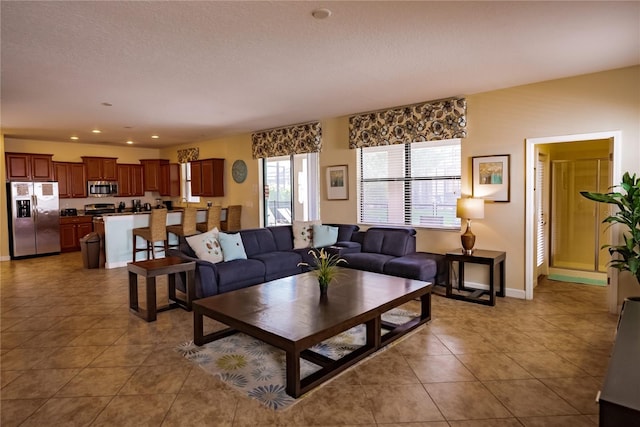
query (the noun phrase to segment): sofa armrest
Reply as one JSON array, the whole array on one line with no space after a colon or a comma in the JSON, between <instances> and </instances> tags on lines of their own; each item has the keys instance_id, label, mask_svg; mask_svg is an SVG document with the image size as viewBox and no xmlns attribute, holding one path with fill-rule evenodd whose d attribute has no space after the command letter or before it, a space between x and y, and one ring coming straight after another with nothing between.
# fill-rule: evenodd
<instances>
[{"instance_id":1,"label":"sofa armrest","mask_svg":"<svg viewBox=\"0 0 640 427\"><path fill-rule=\"evenodd\" d=\"M219 294L219 290L217 276L217 269L214 263L189 256L178 250L170 249L167 254L171 256L176 256L189 261L195 261L196 265L195 274L195 297L196 299ZM186 278L184 274L179 274L176 283L176 287L183 290L185 289L185 285Z\"/></svg>"},{"instance_id":2,"label":"sofa armrest","mask_svg":"<svg viewBox=\"0 0 640 427\"><path fill-rule=\"evenodd\" d=\"M336 254L340 256L351 253L361 252L361 244L356 242L348 241L339 241L333 245L325 248L326 252L330 254Z\"/></svg>"}]
</instances>

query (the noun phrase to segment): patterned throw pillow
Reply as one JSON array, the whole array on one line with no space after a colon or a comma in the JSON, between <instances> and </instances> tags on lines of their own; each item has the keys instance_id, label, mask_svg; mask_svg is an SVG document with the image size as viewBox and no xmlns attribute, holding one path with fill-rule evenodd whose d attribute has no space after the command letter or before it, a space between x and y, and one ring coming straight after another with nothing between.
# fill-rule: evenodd
<instances>
[{"instance_id":1,"label":"patterned throw pillow","mask_svg":"<svg viewBox=\"0 0 640 427\"><path fill-rule=\"evenodd\" d=\"M313 237L313 225L320 225L321 221L318 220L314 221L294 221L292 226L293 234L293 244L295 249L308 248L312 247Z\"/></svg>"},{"instance_id":2,"label":"patterned throw pillow","mask_svg":"<svg viewBox=\"0 0 640 427\"><path fill-rule=\"evenodd\" d=\"M186 237L186 241L196 254L199 259L205 260L214 263L223 262L223 253L218 238L219 232L217 228L216 228L204 233Z\"/></svg>"}]
</instances>

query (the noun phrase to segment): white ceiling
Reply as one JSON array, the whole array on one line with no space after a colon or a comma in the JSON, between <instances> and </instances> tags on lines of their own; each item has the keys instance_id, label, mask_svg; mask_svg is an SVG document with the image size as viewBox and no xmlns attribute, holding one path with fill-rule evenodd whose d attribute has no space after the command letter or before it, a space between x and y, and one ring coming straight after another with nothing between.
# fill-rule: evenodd
<instances>
[{"instance_id":1,"label":"white ceiling","mask_svg":"<svg viewBox=\"0 0 640 427\"><path fill-rule=\"evenodd\" d=\"M67 142L73 134L82 142L122 145L131 138L137 147L157 147L195 141L447 97L469 94L640 64L640 2L580 1L562 2L491 2L309 1L287 2L269 1L139 2L1 1L1 125L6 137ZM317 7L327 7L334 13L326 20L315 20L310 13ZM99 135L90 134L93 127L104 131Z\"/></svg>"}]
</instances>

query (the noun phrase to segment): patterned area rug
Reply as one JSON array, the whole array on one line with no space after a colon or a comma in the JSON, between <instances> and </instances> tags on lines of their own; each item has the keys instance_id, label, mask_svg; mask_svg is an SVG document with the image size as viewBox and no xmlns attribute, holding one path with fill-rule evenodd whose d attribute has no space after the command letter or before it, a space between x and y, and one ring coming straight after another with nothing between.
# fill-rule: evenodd
<instances>
[{"instance_id":1,"label":"patterned area rug","mask_svg":"<svg viewBox=\"0 0 640 427\"><path fill-rule=\"evenodd\" d=\"M222 380L248 397L256 400L275 411L285 409L300 400L287 395L285 391L286 380L285 352L243 333L238 333L199 347L190 341L177 346L176 350L189 360L198 365L208 373L219 376ZM359 325L312 347L311 350L335 360L357 349L365 344L366 325ZM402 324L419 315L398 307L382 315L382 319L393 324ZM301 379L322 368L303 359L301 363ZM386 346L372 356L390 347Z\"/></svg>"}]
</instances>

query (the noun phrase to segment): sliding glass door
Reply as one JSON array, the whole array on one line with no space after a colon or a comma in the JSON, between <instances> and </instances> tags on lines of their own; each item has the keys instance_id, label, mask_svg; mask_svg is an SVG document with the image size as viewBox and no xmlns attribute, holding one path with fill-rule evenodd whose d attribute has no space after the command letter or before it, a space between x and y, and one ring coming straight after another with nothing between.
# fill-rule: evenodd
<instances>
[{"instance_id":1,"label":"sliding glass door","mask_svg":"<svg viewBox=\"0 0 640 427\"><path fill-rule=\"evenodd\" d=\"M319 202L320 198L319 191L318 153L308 153L289 156L282 156L263 159L264 185L264 225L269 226L291 224L295 220L305 221L319 219Z\"/></svg>"}]
</instances>

